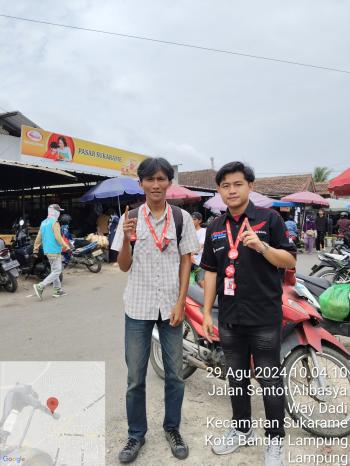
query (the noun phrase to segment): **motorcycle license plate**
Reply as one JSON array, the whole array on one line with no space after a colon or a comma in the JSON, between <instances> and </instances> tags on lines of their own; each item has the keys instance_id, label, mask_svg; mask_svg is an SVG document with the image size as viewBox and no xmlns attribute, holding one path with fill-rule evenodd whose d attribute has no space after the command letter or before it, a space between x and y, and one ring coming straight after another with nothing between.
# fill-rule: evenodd
<instances>
[{"instance_id":1,"label":"motorcycle license plate","mask_svg":"<svg viewBox=\"0 0 350 466\"><path fill-rule=\"evenodd\" d=\"M95 250L97 251L93 251L92 254L94 257L98 256L102 254L103 254L102 250Z\"/></svg>"},{"instance_id":2,"label":"motorcycle license plate","mask_svg":"<svg viewBox=\"0 0 350 466\"><path fill-rule=\"evenodd\" d=\"M16 268L20 266L19 262L17 260L13 260L2 264L3 270L6 271L10 270L11 269Z\"/></svg>"}]
</instances>

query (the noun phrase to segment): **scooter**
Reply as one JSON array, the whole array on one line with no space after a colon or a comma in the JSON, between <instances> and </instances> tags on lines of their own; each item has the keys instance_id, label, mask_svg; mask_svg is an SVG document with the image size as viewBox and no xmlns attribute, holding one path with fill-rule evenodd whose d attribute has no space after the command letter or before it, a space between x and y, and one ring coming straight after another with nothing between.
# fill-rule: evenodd
<instances>
[{"instance_id":1,"label":"scooter","mask_svg":"<svg viewBox=\"0 0 350 466\"><path fill-rule=\"evenodd\" d=\"M84 239L78 238L69 241L71 251L63 253L63 263L64 267L78 265L82 265L86 266L89 271L93 273L97 273L101 271L103 258L103 252L97 242L91 242L91 243Z\"/></svg>"},{"instance_id":2,"label":"scooter","mask_svg":"<svg viewBox=\"0 0 350 466\"><path fill-rule=\"evenodd\" d=\"M43 280L50 272L50 264L47 258L44 254L41 247L38 254L33 254L33 250L34 244L28 233L28 228L23 219L21 219L14 226L16 234L11 246L11 254L12 258L17 260L19 263L21 271L26 277L31 276L36 276Z\"/></svg>"},{"instance_id":3,"label":"scooter","mask_svg":"<svg viewBox=\"0 0 350 466\"><path fill-rule=\"evenodd\" d=\"M297 282L294 289L301 298L305 299L321 313L321 310L319 302L319 298L322 293L332 285L327 280L322 278L306 276L301 274L296 274L296 278ZM319 324L333 335L338 335L350 337L350 314L347 319L341 322L328 319L324 317Z\"/></svg>"},{"instance_id":4,"label":"scooter","mask_svg":"<svg viewBox=\"0 0 350 466\"><path fill-rule=\"evenodd\" d=\"M350 279L350 255L346 254L342 255L327 253L322 252L318 254L318 258L320 259L320 263L313 266L311 270L310 276L314 276L327 279L331 283L334 281L347 283Z\"/></svg>"},{"instance_id":5,"label":"scooter","mask_svg":"<svg viewBox=\"0 0 350 466\"><path fill-rule=\"evenodd\" d=\"M4 402L2 417L0 421L0 465L17 464L24 466L54 466L54 462L51 456L47 453L41 450L22 446L27 434L36 411L40 411L56 420L60 417L56 412L52 414L50 410L39 401L38 394L34 391L30 385L18 384L6 394ZM29 406L31 410L28 418L20 441L18 445L8 445L8 438L14 429L22 410Z\"/></svg>"},{"instance_id":6,"label":"scooter","mask_svg":"<svg viewBox=\"0 0 350 466\"><path fill-rule=\"evenodd\" d=\"M294 274L289 273L283 286L282 307L283 313L281 359L281 372L284 382L287 413L304 429L317 436L330 437L347 436L350 432L350 414L343 423L339 423L333 428L316 422L321 407L334 410L337 400L333 393L338 384L344 384L345 390L340 397L340 404L349 405L350 373L350 354L338 340L320 325L322 317L312 305L299 297L294 288L296 283ZM214 303L212 314L214 325L214 335L212 344L206 339L202 328L204 296L202 288L190 285L186 301L183 340L183 376L185 380L199 368L209 372L210 376L226 379L227 372L224 355L220 342L218 327L218 302ZM160 377L164 378L164 372L158 328L153 329L150 359L154 370ZM308 411L308 406L313 402L314 412ZM254 375L254 363L252 359L251 371Z\"/></svg>"},{"instance_id":7,"label":"scooter","mask_svg":"<svg viewBox=\"0 0 350 466\"><path fill-rule=\"evenodd\" d=\"M5 243L0 237L0 286L4 287L7 292L15 292L18 287L18 281L17 279L19 275L19 262L16 260L12 260L11 258L9 249L5 247Z\"/></svg>"},{"instance_id":8,"label":"scooter","mask_svg":"<svg viewBox=\"0 0 350 466\"><path fill-rule=\"evenodd\" d=\"M346 234L341 236L336 239L334 245L331 250L330 253L334 254L345 255L350 255L350 233L346 233Z\"/></svg>"}]
</instances>

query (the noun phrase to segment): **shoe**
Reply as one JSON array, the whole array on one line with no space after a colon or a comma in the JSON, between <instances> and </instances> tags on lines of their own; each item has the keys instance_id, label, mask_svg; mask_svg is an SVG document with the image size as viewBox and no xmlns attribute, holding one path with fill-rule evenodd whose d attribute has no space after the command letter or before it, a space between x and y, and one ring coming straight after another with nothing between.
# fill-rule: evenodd
<instances>
[{"instance_id":1,"label":"shoe","mask_svg":"<svg viewBox=\"0 0 350 466\"><path fill-rule=\"evenodd\" d=\"M188 457L189 451L188 446L177 429L173 429L165 432L166 436L166 438L168 441L171 447L172 454L178 459L184 459Z\"/></svg>"},{"instance_id":2,"label":"shoe","mask_svg":"<svg viewBox=\"0 0 350 466\"><path fill-rule=\"evenodd\" d=\"M43 299L42 297L44 289L40 284L35 284L33 285L34 291L37 297L41 300Z\"/></svg>"},{"instance_id":3,"label":"shoe","mask_svg":"<svg viewBox=\"0 0 350 466\"><path fill-rule=\"evenodd\" d=\"M271 439L269 444L265 448L265 466L283 466L283 439L277 438L277 437Z\"/></svg>"},{"instance_id":4,"label":"shoe","mask_svg":"<svg viewBox=\"0 0 350 466\"><path fill-rule=\"evenodd\" d=\"M145 439L138 440L134 438L129 437L127 442L123 449L119 452L118 458L121 463L131 463L137 458L139 451L144 444L145 443Z\"/></svg>"},{"instance_id":5,"label":"shoe","mask_svg":"<svg viewBox=\"0 0 350 466\"><path fill-rule=\"evenodd\" d=\"M61 289L55 289L55 290L52 296L56 298L60 298L59 297L67 295L67 293Z\"/></svg>"},{"instance_id":6,"label":"shoe","mask_svg":"<svg viewBox=\"0 0 350 466\"><path fill-rule=\"evenodd\" d=\"M241 432L235 428L231 428L220 438L219 436L220 443L212 445L212 452L218 455L223 455L232 453L242 446L248 446L254 444L256 436L252 428L246 433Z\"/></svg>"}]
</instances>

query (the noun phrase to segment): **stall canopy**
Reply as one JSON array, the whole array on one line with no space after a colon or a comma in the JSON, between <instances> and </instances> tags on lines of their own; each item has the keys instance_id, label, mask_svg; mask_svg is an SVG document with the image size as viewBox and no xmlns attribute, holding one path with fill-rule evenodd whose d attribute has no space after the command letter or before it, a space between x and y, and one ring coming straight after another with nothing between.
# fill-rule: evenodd
<instances>
[{"instance_id":1,"label":"stall canopy","mask_svg":"<svg viewBox=\"0 0 350 466\"><path fill-rule=\"evenodd\" d=\"M292 207L296 205L294 202L286 202L279 200L274 200L272 206L275 207Z\"/></svg>"},{"instance_id":2,"label":"stall canopy","mask_svg":"<svg viewBox=\"0 0 350 466\"><path fill-rule=\"evenodd\" d=\"M329 204L328 200L325 199L319 195L315 193L307 191L303 192L300 192L292 194L281 198L281 201L288 202L293 202L298 204L313 205L328 206Z\"/></svg>"},{"instance_id":3,"label":"stall canopy","mask_svg":"<svg viewBox=\"0 0 350 466\"><path fill-rule=\"evenodd\" d=\"M328 199L329 203L329 210L335 212L339 211L338 212L346 210L350 208L350 198L348 199L334 199L330 198L332 199Z\"/></svg>"},{"instance_id":4,"label":"stall canopy","mask_svg":"<svg viewBox=\"0 0 350 466\"><path fill-rule=\"evenodd\" d=\"M99 183L84 194L80 199L81 202L88 202L97 199L115 198L116 197L125 195L143 195L144 193L143 189L139 185L138 181L134 179L121 177L122 178L111 178L103 181Z\"/></svg>"},{"instance_id":5,"label":"stall canopy","mask_svg":"<svg viewBox=\"0 0 350 466\"><path fill-rule=\"evenodd\" d=\"M350 195L350 168L349 168L343 172L339 175L330 181L328 185L328 190L335 193L338 196L346 196Z\"/></svg>"},{"instance_id":6,"label":"stall canopy","mask_svg":"<svg viewBox=\"0 0 350 466\"><path fill-rule=\"evenodd\" d=\"M211 210L212 212L216 213L220 211L224 211L228 208L224 203L219 193L215 194L216 195L204 203L204 207ZM273 199L268 198L268 197L256 192L251 192L249 196L252 202L259 207L263 207L268 208L273 205Z\"/></svg>"},{"instance_id":7,"label":"stall canopy","mask_svg":"<svg viewBox=\"0 0 350 466\"><path fill-rule=\"evenodd\" d=\"M173 183L167 191L166 198L167 200L182 199L196 199L200 200L202 198L201 197L198 192L194 191L192 191L182 186L174 184Z\"/></svg>"}]
</instances>

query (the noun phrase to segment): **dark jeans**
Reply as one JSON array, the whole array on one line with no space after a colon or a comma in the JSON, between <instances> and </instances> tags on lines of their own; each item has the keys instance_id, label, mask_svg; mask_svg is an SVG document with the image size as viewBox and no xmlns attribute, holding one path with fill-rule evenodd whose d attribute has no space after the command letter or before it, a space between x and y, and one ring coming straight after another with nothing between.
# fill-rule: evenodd
<instances>
[{"instance_id":1,"label":"dark jeans","mask_svg":"<svg viewBox=\"0 0 350 466\"><path fill-rule=\"evenodd\" d=\"M261 373L257 379L261 387L274 387L280 391L283 386L283 382L280 371L281 326L247 326L227 324L219 324L220 341L224 352L227 368L231 367L234 374L238 370L246 371L245 377L235 377L229 376L229 384L236 392L242 390L242 394L236 393L230 397L233 411L233 419L239 422L244 421L250 424L251 420L251 401L248 387L250 383L249 372L251 355L253 356L255 368L260 368ZM283 392L280 396L268 394L263 395L266 419L273 423L272 428L266 428L265 435L271 437L285 437L284 424L284 406L285 400ZM278 368L275 375L273 368Z\"/></svg>"},{"instance_id":2,"label":"dark jeans","mask_svg":"<svg viewBox=\"0 0 350 466\"><path fill-rule=\"evenodd\" d=\"M316 246L316 250L319 251L320 251L320 245L323 249L324 247L324 242L325 232L321 231L317 231Z\"/></svg>"},{"instance_id":3,"label":"dark jeans","mask_svg":"<svg viewBox=\"0 0 350 466\"><path fill-rule=\"evenodd\" d=\"M165 432L175 428L179 428L181 420L181 410L184 393L183 370L183 326L171 327L168 320L143 320L133 319L125 315L125 352L128 369L128 384L126 398L126 402L128 422L128 435L139 440L145 436L147 429L145 380L150 352L153 327L157 322L162 350L162 355L165 372L165 415L163 425Z\"/></svg>"}]
</instances>

